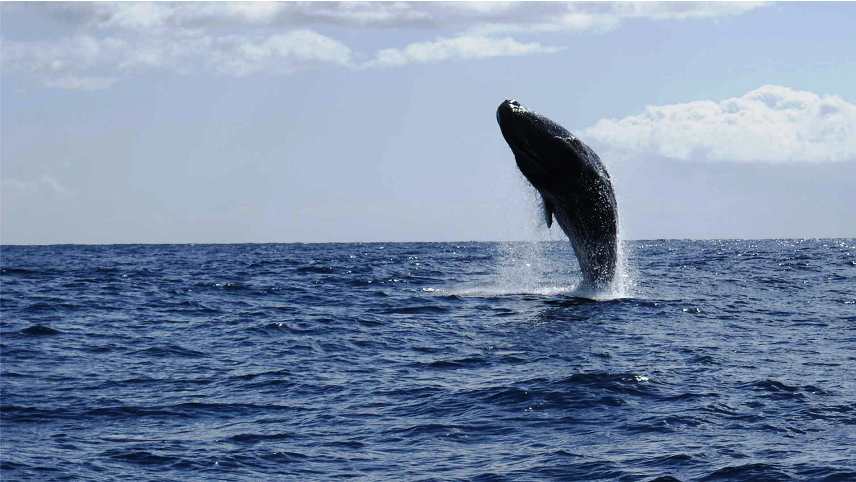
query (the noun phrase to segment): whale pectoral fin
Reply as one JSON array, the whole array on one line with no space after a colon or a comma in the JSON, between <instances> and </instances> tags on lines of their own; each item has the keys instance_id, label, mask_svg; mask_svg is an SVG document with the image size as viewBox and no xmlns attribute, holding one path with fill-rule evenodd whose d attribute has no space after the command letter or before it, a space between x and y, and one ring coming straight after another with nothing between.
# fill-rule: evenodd
<instances>
[{"instance_id":1,"label":"whale pectoral fin","mask_svg":"<svg viewBox=\"0 0 856 482\"><path fill-rule=\"evenodd\" d=\"M547 198L542 196L543 204L543 209L544 217L547 227L550 228L552 224L553 220L553 215L554 209L552 204Z\"/></svg>"}]
</instances>

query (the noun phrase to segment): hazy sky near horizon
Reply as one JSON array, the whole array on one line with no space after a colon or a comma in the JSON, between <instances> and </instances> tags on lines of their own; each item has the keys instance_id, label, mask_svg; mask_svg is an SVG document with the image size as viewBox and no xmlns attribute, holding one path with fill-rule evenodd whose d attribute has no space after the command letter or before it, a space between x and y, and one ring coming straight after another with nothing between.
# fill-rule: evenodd
<instances>
[{"instance_id":1,"label":"hazy sky near horizon","mask_svg":"<svg viewBox=\"0 0 856 482\"><path fill-rule=\"evenodd\" d=\"M504 98L516 98L575 132L600 154L616 183L623 237L632 239L671 238L855 237L856 226L856 4L655 3L581 4L502 3L54 4L0 4L0 242L7 244L52 243L401 241L563 239L557 227L547 236L534 194L522 178L496 124L495 109Z\"/></svg>"}]
</instances>

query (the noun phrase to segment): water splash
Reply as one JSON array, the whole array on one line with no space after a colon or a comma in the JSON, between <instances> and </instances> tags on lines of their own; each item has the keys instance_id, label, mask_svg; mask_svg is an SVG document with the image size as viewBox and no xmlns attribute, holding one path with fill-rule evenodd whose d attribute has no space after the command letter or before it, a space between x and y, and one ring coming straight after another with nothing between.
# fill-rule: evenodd
<instances>
[{"instance_id":1,"label":"water splash","mask_svg":"<svg viewBox=\"0 0 856 482\"><path fill-rule=\"evenodd\" d=\"M617 259L615 274L612 281L608 287L600 289L594 288L578 283L572 295L576 296L601 301L629 298L633 298L637 296L637 288L633 269L628 261L631 249L628 243L624 242L619 238L618 242Z\"/></svg>"},{"instance_id":2,"label":"water splash","mask_svg":"<svg viewBox=\"0 0 856 482\"><path fill-rule=\"evenodd\" d=\"M518 243L502 243L499 248L499 252L495 285L487 288L498 295L505 294L536 294L548 296L554 296L559 294L596 300L609 300L632 297L636 290L636 285L634 273L628 260L631 255L628 243L623 242L619 236L616 271L614 279L606 289L594 289L584 285L576 257L569 245L560 254L549 248L551 242L569 243L565 234L555 222L552 228L547 228L543 221L540 202L541 196L535 189L528 186L530 203L534 208L535 213L528 225L529 236L538 241ZM619 235L623 231L619 216Z\"/></svg>"},{"instance_id":3,"label":"water splash","mask_svg":"<svg viewBox=\"0 0 856 482\"><path fill-rule=\"evenodd\" d=\"M615 277L611 285L610 291L614 298L629 298L638 296L638 289L636 273L632 265L629 261L632 256L632 248L629 243L619 238L618 243L618 257Z\"/></svg>"},{"instance_id":4,"label":"water splash","mask_svg":"<svg viewBox=\"0 0 856 482\"><path fill-rule=\"evenodd\" d=\"M519 175L514 197L508 202L528 204L531 215L526 221L523 232L509 233L511 237L522 237L531 241L500 242L497 248L496 272L491 279L477 281L475 285L438 290L434 292L450 295L472 297L491 297L516 295L565 296L585 298L600 301L634 297L636 282L628 261L630 247L619 239L618 256L615 278L607 289L594 289L583 285L578 262L566 235L556 222L551 229L544 224L540 193Z\"/></svg>"},{"instance_id":5,"label":"water splash","mask_svg":"<svg viewBox=\"0 0 856 482\"><path fill-rule=\"evenodd\" d=\"M496 273L491 281L479 286L455 290L448 293L460 296L481 296L530 295L553 296L561 295L603 301L635 297L636 289L635 276L628 259L631 255L628 243L619 241L618 257L615 277L612 283L605 289L594 289L583 284L582 277L574 252L561 229L548 231L543 225L540 229L540 236L547 239L530 242L501 242L498 247ZM560 236L560 239L548 239Z\"/></svg>"},{"instance_id":6,"label":"water splash","mask_svg":"<svg viewBox=\"0 0 856 482\"><path fill-rule=\"evenodd\" d=\"M621 238L624 231L623 219L619 210L617 214L618 230L618 247L616 273L610 287L610 291L614 298L629 298L639 296L636 272L633 266L629 261L632 257L632 248L629 243ZM621 196L621 181L620 176L613 179L613 185L616 186L616 198L619 208L623 204L623 200Z\"/></svg>"},{"instance_id":7,"label":"water splash","mask_svg":"<svg viewBox=\"0 0 856 482\"><path fill-rule=\"evenodd\" d=\"M530 242L511 242L501 243L498 247L498 260L495 278L495 285L491 288L498 293L517 294L530 294L553 295L572 292L578 283L565 272L557 271L555 267L555 260L548 255L549 245L545 240Z\"/></svg>"},{"instance_id":8,"label":"water splash","mask_svg":"<svg viewBox=\"0 0 856 482\"><path fill-rule=\"evenodd\" d=\"M558 296L576 297L602 301L633 297L635 282L627 260L629 248L625 243L620 243L618 263L614 280L607 289L594 289L584 285L574 252L564 234L559 230L556 236L561 235L562 239L549 239L527 242L504 242L497 245L496 271L491 279L480 282L478 285L449 289L431 290L442 294L469 297L489 297L523 295L531 295L551 297ZM549 231L541 227L541 237L546 237Z\"/></svg>"}]
</instances>

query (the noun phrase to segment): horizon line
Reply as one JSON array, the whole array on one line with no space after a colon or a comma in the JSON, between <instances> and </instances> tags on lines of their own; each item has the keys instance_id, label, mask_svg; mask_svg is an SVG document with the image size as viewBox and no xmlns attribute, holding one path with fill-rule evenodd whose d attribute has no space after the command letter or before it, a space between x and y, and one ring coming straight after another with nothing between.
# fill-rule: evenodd
<instances>
[{"instance_id":1,"label":"horizon line","mask_svg":"<svg viewBox=\"0 0 856 482\"><path fill-rule=\"evenodd\" d=\"M90 243L82 242L40 243L5 243L0 240L0 248L11 247L43 247L66 246L134 246L138 245L151 246L159 246L232 245L260 245L281 244L285 245L296 244L302 245L327 244L442 244L497 243L555 243L570 242L566 240L468 240L446 241L394 241L375 240L371 241L257 241L235 242L106 242L102 243L96 242ZM856 236L834 236L830 237L818 236L810 236L806 237L763 237L759 238L739 237L696 238L684 237L642 238L623 239L620 241L641 242L670 241L796 241L819 240L855 240Z\"/></svg>"}]
</instances>

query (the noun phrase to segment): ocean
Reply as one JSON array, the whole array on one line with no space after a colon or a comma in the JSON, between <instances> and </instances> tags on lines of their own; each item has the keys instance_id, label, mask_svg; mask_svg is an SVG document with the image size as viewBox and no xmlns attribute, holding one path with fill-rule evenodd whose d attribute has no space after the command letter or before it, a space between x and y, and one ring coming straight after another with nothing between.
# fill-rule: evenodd
<instances>
[{"instance_id":1,"label":"ocean","mask_svg":"<svg viewBox=\"0 0 856 482\"><path fill-rule=\"evenodd\" d=\"M201 245L3 246L0 250L0 479L5 480L323 480L342 477L364 480L769 480L856 481L856 239L641 241L624 243L624 269L617 289L596 295L577 291L578 270L570 243L393 243Z\"/></svg>"}]
</instances>

